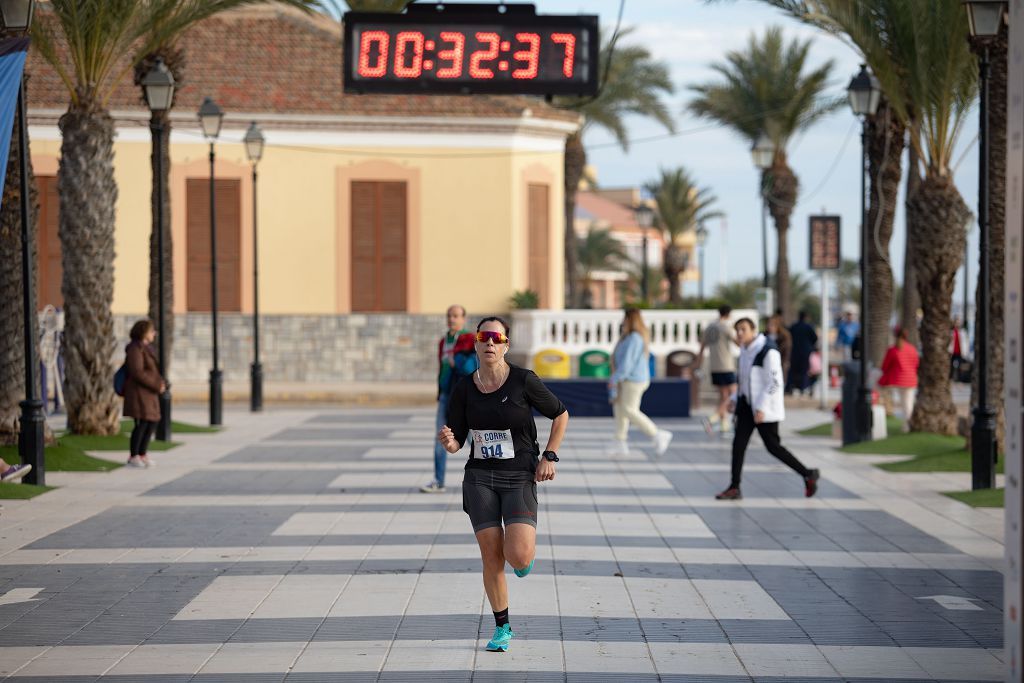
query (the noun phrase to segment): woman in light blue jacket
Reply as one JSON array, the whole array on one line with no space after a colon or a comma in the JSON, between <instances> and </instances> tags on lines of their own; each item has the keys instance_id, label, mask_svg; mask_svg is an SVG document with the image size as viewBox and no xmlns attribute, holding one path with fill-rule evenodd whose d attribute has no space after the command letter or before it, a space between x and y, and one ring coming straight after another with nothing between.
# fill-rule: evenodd
<instances>
[{"instance_id":1,"label":"woman in light blue jacket","mask_svg":"<svg viewBox=\"0 0 1024 683\"><path fill-rule=\"evenodd\" d=\"M659 429L640 409L641 400L650 383L649 352L649 333L643 322L639 309L627 309L624 320L622 335L613 352L613 373L609 381L609 391L616 427L616 433L610 450L613 455L628 454L627 435L630 422L652 439L657 456L664 453L673 437L671 432Z\"/></svg>"}]
</instances>

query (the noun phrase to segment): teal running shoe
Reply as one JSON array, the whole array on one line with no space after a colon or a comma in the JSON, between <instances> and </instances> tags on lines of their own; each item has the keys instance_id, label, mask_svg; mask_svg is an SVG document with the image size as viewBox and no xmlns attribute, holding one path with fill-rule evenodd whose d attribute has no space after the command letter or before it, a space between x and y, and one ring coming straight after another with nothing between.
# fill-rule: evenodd
<instances>
[{"instance_id":1,"label":"teal running shoe","mask_svg":"<svg viewBox=\"0 0 1024 683\"><path fill-rule=\"evenodd\" d=\"M521 578L527 576L531 572L534 565L535 559L530 562L528 566L522 569L517 569L513 568L514 573L516 576Z\"/></svg>"},{"instance_id":2,"label":"teal running shoe","mask_svg":"<svg viewBox=\"0 0 1024 683\"><path fill-rule=\"evenodd\" d=\"M509 624L496 627L491 640L487 643L486 650L493 652L506 652L511 640L515 635Z\"/></svg>"}]
</instances>

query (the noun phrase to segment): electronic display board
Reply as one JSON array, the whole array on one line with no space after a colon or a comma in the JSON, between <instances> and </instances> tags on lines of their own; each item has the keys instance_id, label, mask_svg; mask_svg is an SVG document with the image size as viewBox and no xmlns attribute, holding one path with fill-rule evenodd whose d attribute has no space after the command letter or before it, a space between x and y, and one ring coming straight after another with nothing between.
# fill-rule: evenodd
<instances>
[{"instance_id":1,"label":"electronic display board","mask_svg":"<svg viewBox=\"0 0 1024 683\"><path fill-rule=\"evenodd\" d=\"M599 35L596 15L537 15L532 5L447 4L443 5L411 5L405 14L347 12L344 17L344 90L353 93L428 94L442 93L473 94L593 95L597 92Z\"/></svg>"}]
</instances>

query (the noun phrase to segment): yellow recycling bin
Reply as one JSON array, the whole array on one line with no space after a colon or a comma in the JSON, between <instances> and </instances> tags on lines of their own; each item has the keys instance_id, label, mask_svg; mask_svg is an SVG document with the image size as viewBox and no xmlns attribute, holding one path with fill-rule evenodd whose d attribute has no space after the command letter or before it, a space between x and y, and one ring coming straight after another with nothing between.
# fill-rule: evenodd
<instances>
[{"instance_id":1,"label":"yellow recycling bin","mask_svg":"<svg viewBox=\"0 0 1024 683\"><path fill-rule=\"evenodd\" d=\"M566 379L571 377L571 364L570 357L566 352L555 349L547 349L536 353L533 358L533 367L534 371L539 377L557 379Z\"/></svg>"}]
</instances>

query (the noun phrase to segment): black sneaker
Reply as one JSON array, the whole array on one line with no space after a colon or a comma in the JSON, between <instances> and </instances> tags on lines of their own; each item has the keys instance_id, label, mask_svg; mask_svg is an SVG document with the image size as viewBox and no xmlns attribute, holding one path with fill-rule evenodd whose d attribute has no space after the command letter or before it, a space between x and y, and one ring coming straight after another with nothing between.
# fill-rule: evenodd
<instances>
[{"instance_id":1,"label":"black sneaker","mask_svg":"<svg viewBox=\"0 0 1024 683\"><path fill-rule=\"evenodd\" d=\"M814 496L817 490L817 483L820 477L820 471L817 469L812 469L807 477L805 477L805 497L810 497Z\"/></svg>"},{"instance_id":2,"label":"black sneaker","mask_svg":"<svg viewBox=\"0 0 1024 683\"><path fill-rule=\"evenodd\" d=\"M716 500L742 500L742 493L738 487L730 487L715 496Z\"/></svg>"}]
</instances>

